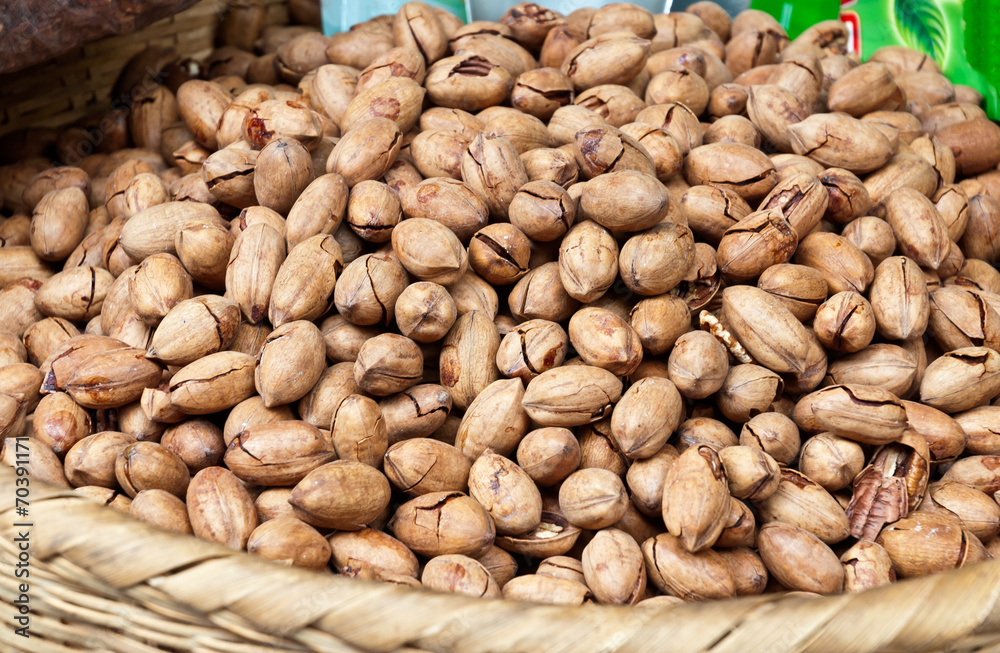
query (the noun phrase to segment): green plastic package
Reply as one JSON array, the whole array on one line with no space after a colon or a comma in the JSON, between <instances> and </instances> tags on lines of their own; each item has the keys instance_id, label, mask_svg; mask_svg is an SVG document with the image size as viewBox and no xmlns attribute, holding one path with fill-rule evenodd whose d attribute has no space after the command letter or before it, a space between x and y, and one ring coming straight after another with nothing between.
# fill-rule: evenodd
<instances>
[{"instance_id":1,"label":"green plastic package","mask_svg":"<svg viewBox=\"0 0 1000 653\"><path fill-rule=\"evenodd\" d=\"M1000 0L753 0L751 6L769 13L779 20L792 39L812 24L838 17L847 26L851 51L860 53L865 61L879 48L891 45L903 45L919 50L931 56L941 67L943 72L952 82L969 86L979 91L984 97L987 113L994 120L1000 119L1000 52Z\"/></svg>"}]
</instances>

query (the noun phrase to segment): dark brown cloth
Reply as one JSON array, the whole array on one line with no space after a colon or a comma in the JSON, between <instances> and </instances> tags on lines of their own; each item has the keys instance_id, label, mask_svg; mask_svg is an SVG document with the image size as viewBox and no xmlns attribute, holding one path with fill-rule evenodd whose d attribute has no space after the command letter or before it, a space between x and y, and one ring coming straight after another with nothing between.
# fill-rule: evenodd
<instances>
[{"instance_id":1,"label":"dark brown cloth","mask_svg":"<svg viewBox=\"0 0 1000 653\"><path fill-rule=\"evenodd\" d=\"M199 0L0 0L0 73L13 72L50 59L75 48L108 36L129 33L194 5Z\"/></svg>"}]
</instances>

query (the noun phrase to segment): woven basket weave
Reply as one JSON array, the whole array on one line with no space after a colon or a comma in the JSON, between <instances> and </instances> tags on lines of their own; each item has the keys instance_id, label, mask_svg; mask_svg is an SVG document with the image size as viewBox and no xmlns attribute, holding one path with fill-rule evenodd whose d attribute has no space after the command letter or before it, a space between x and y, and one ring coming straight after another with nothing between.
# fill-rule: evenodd
<instances>
[{"instance_id":1,"label":"woven basket weave","mask_svg":"<svg viewBox=\"0 0 1000 653\"><path fill-rule=\"evenodd\" d=\"M588 606L568 608L471 599L287 568L190 537L164 532L95 504L70 491L32 481L30 503L30 640L14 635L19 580L13 575L18 556L14 511L15 477L12 469L0 465L0 623L0 650L37 653L190 651L200 653L261 653L279 651L400 651L566 653L657 652L764 653L845 653L943 651L1000 651L1000 560L914 581L906 581L865 593L817 599L773 594L746 599L652 609ZM173 46L181 55L197 57L209 51L223 2L211 0L131 35L107 39L45 64L0 78L0 134L18 127L59 125L107 107L109 90L126 60L148 45ZM282 0L267 0L270 24L288 20Z\"/></svg>"},{"instance_id":2,"label":"woven basket weave","mask_svg":"<svg viewBox=\"0 0 1000 653\"><path fill-rule=\"evenodd\" d=\"M100 40L44 63L18 72L0 76L0 135L22 127L55 127L69 123L83 116L107 109L111 105L110 91L119 73L129 59L148 46L172 47L182 56L197 58L206 55L212 48L216 29L225 8L224 0L203 0L189 9L130 34ZM283 0L262 0L268 7L267 24L284 24L288 22L288 12Z\"/></svg>"},{"instance_id":3,"label":"woven basket weave","mask_svg":"<svg viewBox=\"0 0 1000 653\"><path fill-rule=\"evenodd\" d=\"M288 568L191 537L164 532L91 502L69 491L33 481L30 500L30 575L31 640L15 635L13 602L19 595L13 567L17 559L14 470L0 465L0 595L4 602L0 643L6 650L39 653L93 651L149 653L159 650L205 653L261 653L279 651L367 652L542 653L843 653L947 651L951 652L1000 651L1000 560L921 579L905 581L863 593L820 598L775 595L651 609L597 606L557 607L468 598Z\"/></svg>"}]
</instances>

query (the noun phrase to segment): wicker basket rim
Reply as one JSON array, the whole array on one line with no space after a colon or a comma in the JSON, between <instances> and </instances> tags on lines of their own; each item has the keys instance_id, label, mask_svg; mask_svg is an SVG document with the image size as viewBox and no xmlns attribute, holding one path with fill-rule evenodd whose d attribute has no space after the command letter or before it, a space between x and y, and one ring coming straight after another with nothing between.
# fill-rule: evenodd
<instances>
[{"instance_id":1,"label":"wicker basket rim","mask_svg":"<svg viewBox=\"0 0 1000 653\"><path fill-rule=\"evenodd\" d=\"M571 651L575 653L640 651L783 652L970 651L1000 643L1000 561L989 561L937 575L905 581L861 593L819 598L773 595L651 609L590 605L575 607L539 605L465 597L290 568L192 537L166 532L89 501L76 492L31 479L31 526L32 586L41 630L64 641L98 641L103 650L146 651L161 646L184 651L438 651L442 652ZM15 470L0 465L0 510L3 514L0 560L6 569L0 582L0 594L8 604L18 595L12 571L16 559ZM10 626L0 636L0 642L19 645ZM58 647L43 650L82 650Z\"/></svg>"}]
</instances>

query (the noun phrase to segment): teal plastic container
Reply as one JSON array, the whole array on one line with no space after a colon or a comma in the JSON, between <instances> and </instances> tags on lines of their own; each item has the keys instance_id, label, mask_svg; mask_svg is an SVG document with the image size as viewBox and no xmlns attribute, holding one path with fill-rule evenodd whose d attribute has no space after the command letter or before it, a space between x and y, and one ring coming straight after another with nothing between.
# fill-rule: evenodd
<instances>
[{"instance_id":1,"label":"teal plastic container","mask_svg":"<svg viewBox=\"0 0 1000 653\"><path fill-rule=\"evenodd\" d=\"M353 25L382 14L395 14L401 6L405 4L404 0L370 0L366 2L359 2L355 0L322 0L323 20L324 33L328 35L347 30ZM474 20L485 20L494 21L500 18L507 9L517 4L517 0L423 0L427 4L444 9L468 22ZM601 6L622 0L543 0L540 4L560 13L566 14L580 8ZM638 0L633 3L645 7L654 13L662 13L670 10L671 0ZM725 0L731 2L739 2L743 0Z\"/></svg>"},{"instance_id":2,"label":"teal plastic container","mask_svg":"<svg viewBox=\"0 0 1000 653\"><path fill-rule=\"evenodd\" d=\"M473 20L497 21L507 9L518 3L514 1L478 0L469 0L471 5ZM541 0L539 4L565 15L579 9L589 7L599 7L623 0L551 0L547 1ZM644 7L654 13L662 13L670 11L669 6L672 0L631 0L634 4Z\"/></svg>"},{"instance_id":3,"label":"teal plastic container","mask_svg":"<svg viewBox=\"0 0 1000 653\"><path fill-rule=\"evenodd\" d=\"M327 35L349 30L353 25L384 14L395 14L405 2L400 0L322 0L323 31ZM423 0L426 4L446 10L454 14L466 22L472 20L468 0Z\"/></svg>"}]
</instances>

